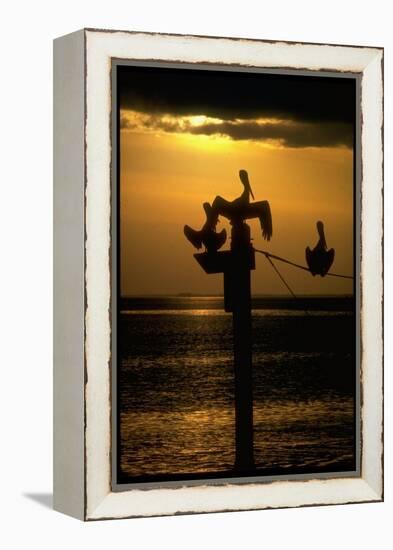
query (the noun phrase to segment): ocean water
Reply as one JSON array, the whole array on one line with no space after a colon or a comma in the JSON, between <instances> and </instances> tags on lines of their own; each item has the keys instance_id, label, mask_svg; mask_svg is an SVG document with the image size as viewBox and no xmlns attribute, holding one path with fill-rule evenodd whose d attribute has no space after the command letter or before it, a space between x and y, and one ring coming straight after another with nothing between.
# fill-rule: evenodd
<instances>
[{"instance_id":1,"label":"ocean water","mask_svg":"<svg viewBox=\"0 0 393 550\"><path fill-rule=\"evenodd\" d=\"M234 386L232 337L232 315L223 311L222 299L206 297L123 299L118 324L118 477L120 482L214 475L235 475ZM324 299L311 300L255 299L252 319L253 355L254 462L256 475L347 471L355 469L355 394L356 386L354 317L351 299Z\"/></svg>"}]
</instances>

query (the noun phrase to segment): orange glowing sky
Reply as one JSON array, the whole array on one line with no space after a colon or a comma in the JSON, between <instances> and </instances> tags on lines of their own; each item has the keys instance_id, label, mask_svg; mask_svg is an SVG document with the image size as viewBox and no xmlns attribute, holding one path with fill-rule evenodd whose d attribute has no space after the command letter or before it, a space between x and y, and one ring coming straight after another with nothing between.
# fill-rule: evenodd
<instances>
[{"instance_id":1,"label":"orange glowing sky","mask_svg":"<svg viewBox=\"0 0 393 550\"><path fill-rule=\"evenodd\" d=\"M353 275L353 154L352 141L353 129L346 120L318 120L306 112L297 119L284 111L279 115L271 107L269 113L242 113L240 108L238 115L212 116L203 105L177 112L169 107L154 111L144 100L143 105L124 100L120 102L120 238L121 296L188 293L203 294L223 294L222 275L205 275L192 256L196 251L183 235L184 223L200 230L204 222L203 201L212 202L217 194L231 200L240 195L242 188L238 175L239 169L247 169L256 200L269 200L273 218L273 239L268 243L263 240L258 220L250 222L254 246L305 265L304 251L307 245L312 247L317 243L316 220L324 221L328 248L335 247L335 261L331 271ZM279 263L279 269L297 294L352 294L352 281L329 277L321 278ZM252 289L254 294L287 294L286 289L264 257L258 254L256 269L252 274ZM217 230L226 227L230 236L230 225L222 218Z\"/></svg>"}]
</instances>

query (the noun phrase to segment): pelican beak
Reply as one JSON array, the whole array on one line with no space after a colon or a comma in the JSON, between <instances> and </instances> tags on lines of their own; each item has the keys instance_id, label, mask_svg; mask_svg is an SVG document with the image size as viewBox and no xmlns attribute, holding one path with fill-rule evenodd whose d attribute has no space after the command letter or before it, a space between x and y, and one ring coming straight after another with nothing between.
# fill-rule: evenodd
<instances>
[{"instance_id":1,"label":"pelican beak","mask_svg":"<svg viewBox=\"0 0 393 550\"><path fill-rule=\"evenodd\" d=\"M250 194L251 194L253 200L255 200L255 198L253 192L251 188L251 186L252 185L248 184Z\"/></svg>"}]
</instances>

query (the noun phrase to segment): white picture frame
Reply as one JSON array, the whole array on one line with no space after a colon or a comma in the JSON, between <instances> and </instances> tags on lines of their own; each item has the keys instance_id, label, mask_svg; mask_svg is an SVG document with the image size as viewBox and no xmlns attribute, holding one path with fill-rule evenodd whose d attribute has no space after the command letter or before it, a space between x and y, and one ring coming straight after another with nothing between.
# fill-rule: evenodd
<instances>
[{"instance_id":1,"label":"white picture frame","mask_svg":"<svg viewBox=\"0 0 393 550\"><path fill-rule=\"evenodd\" d=\"M55 509L83 520L150 516L379 501L383 499L383 118L383 48L296 43L84 29L54 41L54 219L54 504ZM111 64L114 59L162 63L211 64L268 70L355 73L359 75L361 91L360 102L360 162L358 166L360 190L360 279L361 383L360 424L361 456L360 472L358 476L305 480L281 479L238 483L230 482L214 485L202 482L178 487L160 486L112 491L111 444L111 151Z\"/></svg>"}]
</instances>

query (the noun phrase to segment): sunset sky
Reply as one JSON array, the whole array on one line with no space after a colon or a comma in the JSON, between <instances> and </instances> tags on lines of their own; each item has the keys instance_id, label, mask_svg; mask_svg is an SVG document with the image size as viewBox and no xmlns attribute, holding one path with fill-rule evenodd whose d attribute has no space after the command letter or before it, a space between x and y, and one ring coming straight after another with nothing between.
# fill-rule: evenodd
<instances>
[{"instance_id":1,"label":"sunset sky","mask_svg":"<svg viewBox=\"0 0 393 550\"><path fill-rule=\"evenodd\" d=\"M254 246L305 265L305 246L314 247L318 239L315 225L318 219L324 222L328 247L336 249L332 272L353 275L353 144L355 113L355 80L345 78L307 77L181 69L172 69L120 66L118 70L118 92L120 112L120 226L121 296L186 293L221 294L223 290L222 275L206 275L192 257L196 251L183 235L184 223L199 230L205 221L202 202L212 202L216 194L233 201L243 190L238 175L239 169L247 170L256 201L269 200L273 218L273 238L269 243L263 240L258 220L250 222ZM297 294L351 294L353 281L329 277L321 278L280 263L278 267ZM251 277L253 294L287 294L286 289L264 257L257 254L257 266ZM222 218L216 230L226 227L230 236L230 224Z\"/></svg>"}]
</instances>

